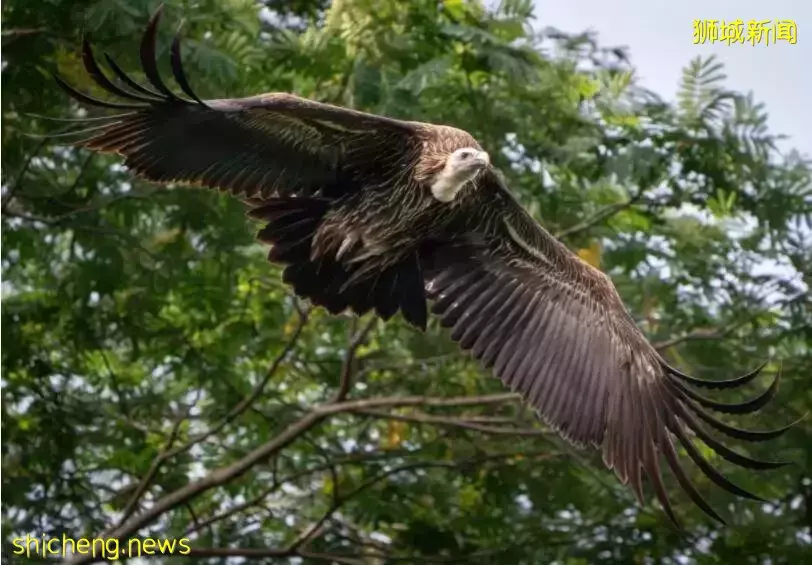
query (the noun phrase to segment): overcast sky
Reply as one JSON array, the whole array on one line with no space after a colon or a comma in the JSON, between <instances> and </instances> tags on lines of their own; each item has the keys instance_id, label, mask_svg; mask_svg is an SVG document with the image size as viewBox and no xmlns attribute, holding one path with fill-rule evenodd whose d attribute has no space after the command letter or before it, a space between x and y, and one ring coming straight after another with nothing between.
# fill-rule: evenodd
<instances>
[{"instance_id":1,"label":"overcast sky","mask_svg":"<svg viewBox=\"0 0 812 565\"><path fill-rule=\"evenodd\" d=\"M812 2L800 0L772 0L768 2L752 0L681 0L674 2L663 2L639 0L572 0L536 0L536 26L542 28L549 25L567 32L578 32L590 29L598 31L600 44L607 46L627 45L642 85L669 99L675 95L682 68L699 53L704 57L715 54L725 66L728 87L741 92L753 91L756 101L764 102L769 115L769 129L792 137L789 141L781 144L782 148L794 147L812 158L812 109L807 101L812 100ZM784 43L766 46L693 44L693 19L744 20L794 20L797 25L797 44Z\"/></svg>"}]
</instances>

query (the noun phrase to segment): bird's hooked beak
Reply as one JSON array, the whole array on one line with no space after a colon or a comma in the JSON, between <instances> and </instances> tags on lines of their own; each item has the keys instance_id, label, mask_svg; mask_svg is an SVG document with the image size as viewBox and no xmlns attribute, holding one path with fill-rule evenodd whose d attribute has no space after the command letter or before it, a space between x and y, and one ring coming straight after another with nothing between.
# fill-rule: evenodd
<instances>
[{"instance_id":1,"label":"bird's hooked beak","mask_svg":"<svg viewBox=\"0 0 812 565\"><path fill-rule=\"evenodd\" d=\"M484 151L480 151L473 157L473 162L478 168L483 169L490 165L490 158L488 153Z\"/></svg>"}]
</instances>

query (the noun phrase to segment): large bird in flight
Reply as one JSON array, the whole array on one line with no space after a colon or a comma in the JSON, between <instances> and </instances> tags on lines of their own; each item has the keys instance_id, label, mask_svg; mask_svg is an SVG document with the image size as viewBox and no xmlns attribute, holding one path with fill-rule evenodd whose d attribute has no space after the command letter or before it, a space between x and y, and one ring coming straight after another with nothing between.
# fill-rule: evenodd
<instances>
[{"instance_id":1,"label":"large bird in flight","mask_svg":"<svg viewBox=\"0 0 812 565\"><path fill-rule=\"evenodd\" d=\"M678 444L711 481L734 494L761 500L728 480L704 458L693 442L696 436L727 461L751 469L771 469L784 463L756 460L724 446L709 430L742 440L761 441L777 437L789 427L767 431L744 430L722 422L706 410L739 414L757 411L774 396L779 378L756 399L736 404L720 403L698 394L693 388L735 389L752 381L761 369L727 381L706 381L693 378L668 365L632 321L609 277L580 259L540 226L516 201L476 140L465 131L446 126L398 120L316 102L281 92L236 99L202 100L195 95L182 70L179 38L170 45L171 70L184 97L169 89L158 74L155 53L160 7L149 22L139 54L148 85L135 82L108 56L109 72L102 71L86 39L82 50L84 66L97 85L121 101L101 100L81 93L57 77L58 84L80 103L118 110L95 120L76 144L96 151L118 153L132 172L153 182L199 185L231 193L251 204L250 216L265 223L257 238L271 247L268 260L286 265L283 277L296 294L335 313L349 309L360 315L372 310L385 320L400 311L409 324L425 330L429 309L451 333L451 338L527 401L545 421L571 443L601 449L604 463L643 501L643 485L647 479L668 516L677 523L662 478L661 457L692 500L711 517L723 521L692 484L678 459Z\"/></svg>"}]
</instances>

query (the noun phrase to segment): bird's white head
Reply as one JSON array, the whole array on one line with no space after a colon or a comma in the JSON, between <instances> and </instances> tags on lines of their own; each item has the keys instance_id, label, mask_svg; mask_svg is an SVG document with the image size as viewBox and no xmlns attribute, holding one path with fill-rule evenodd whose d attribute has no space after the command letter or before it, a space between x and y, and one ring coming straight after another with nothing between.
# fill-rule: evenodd
<instances>
[{"instance_id":1,"label":"bird's white head","mask_svg":"<svg viewBox=\"0 0 812 565\"><path fill-rule=\"evenodd\" d=\"M482 171L490 165L489 153L473 148L466 147L455 150L447 158L444 168L436 177L431 187L432 193L436 199L442 202L450 202L467 182L471 181Z\"/></svg>"}]
</instances>

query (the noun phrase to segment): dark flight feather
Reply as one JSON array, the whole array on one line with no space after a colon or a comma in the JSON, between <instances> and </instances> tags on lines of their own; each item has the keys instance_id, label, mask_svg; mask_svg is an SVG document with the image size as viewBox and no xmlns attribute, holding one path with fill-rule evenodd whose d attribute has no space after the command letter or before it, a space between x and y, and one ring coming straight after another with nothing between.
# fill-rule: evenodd
<instances>
[{"instance_id":1,"label":"dark flight feather","mask_svg":"<svg viewBox=\"0 0 812 565\"><path fill-rule=\"evenodd\" d=\"M135 173L151 181L197 184L247 197L282 195L315 195L328 191L334 196L358 190L376 164L402 156L417 141L415 124L314 102L285 93L274 93L246 98L203 101L194 93L183 70L178 37L173 42L169 52L172 74L188 100L176 95L161 78L155 58L158 25L161 14L160 7L151 18L141 44L140 57L143 71L151 88L134 82L108 55L107 64L123 86L116 85L102 70L87 39L83 40L82 59L89 76L99 88L124 101L116 102L92 97L77 90L58 77L56 82L74 98L86 105L132 111L128 114L111 116L108 124L89 137L82 137L76 144L101 152L115 152L125 157L124 163ZM382 137L389 137L390 144L381 144Z\"/></svg>"},{"instance_id":2,"label":"dark flight feather","mask_svg":"<svg viewBox=\"0 0 812 565\"><path fill-rule=\"evenodd\" d=\"M731 380L703 381L669 366L636 327L609 278L574 255L528 215L490 166L468 183L450 202L433 199L430 186L455 150L480 147L468 133L451 127L398 120L316 102L282 92L237 99L203 100L195 94L182 68L180 40L175 36L169 54L172 75L185 97L175 94L161 78L155 56L160 8L151 18L141 45L140 60L148 85L138 84L105 54L110 76L99 66L89 41L82 41L82 58L88 75L100 89L121 101L102 100L82 93L56 76L57 84L81 104L125 111L103 118L87 118L94 126L75 132L76 144L96 151L119 153L133 173L155 182L205 186L239 196L251 207L249 215L265 224L256 237L271 247L267 259L285 265L283 279L296 293L335 314L349 309L360 315L372 311L385 320L400 312L412 326L427 328L427 301L451 338L533 406L541 418L573 444L600 449L604 461L642 502L647 481L670 520L677 522L663 479L661 459L693 502L715 520L724 520L702 497L679 462L678 446L714 484L735 495L761 501L757 495L734 484L704 458L693 442L698 438L729 463L753 470L773 469L786 463L757 460L727 447L710 432L753 443L777 438L792 425L773 430L747 430L724 423L705 409L732 414L758 412L776 395L779 378L754 399L737 403L719 402L694 392L693 387L731 391L753 382L763 367Z\"/></svg>"}]
</instances>

